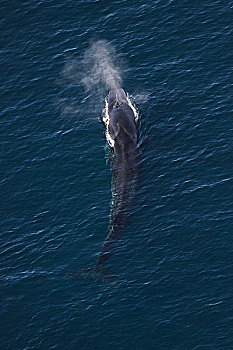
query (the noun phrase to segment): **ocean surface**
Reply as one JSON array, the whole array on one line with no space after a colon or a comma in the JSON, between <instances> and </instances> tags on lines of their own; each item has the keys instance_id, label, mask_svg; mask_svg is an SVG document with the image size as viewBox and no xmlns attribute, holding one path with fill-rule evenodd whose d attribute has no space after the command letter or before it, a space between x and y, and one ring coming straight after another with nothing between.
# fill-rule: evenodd
<instances>
[{"instance_id":1,"label":"ocean surface","mask_svg":"<svg viewBox=\"0 0 233 350\"><path fill-rule=\"evenodd\" d=\"M233 349L233 82L233 6L231 1L214 0L194 1L156 0L141 1L117 0L107 1L89 0L10 1L2 0L0 4L0 53L1 149L0 316L0 348L4 350L110 350L228 350ZM111 200L112 175L105 135L105 129L101 119L103 104L109 88L109 77L119 81L139 110L140 156L140 176L123 234L105 267L118 278L114 282L91 277L81 278L76 271L95 265L108 231Z\"/></svg>"}]
</instances>

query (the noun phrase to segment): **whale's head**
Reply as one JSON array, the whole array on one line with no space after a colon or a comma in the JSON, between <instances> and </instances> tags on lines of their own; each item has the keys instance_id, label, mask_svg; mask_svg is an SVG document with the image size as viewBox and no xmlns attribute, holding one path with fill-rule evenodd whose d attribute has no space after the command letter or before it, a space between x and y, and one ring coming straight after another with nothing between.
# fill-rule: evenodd
<instances>
[{"instance_id":1,"label":"whale's head","mask_svg":"<svg viewBox=\"0 0 233 350\"><path fill-rule=\"evenodd\" d=\"M137 148L138 134L137 127L133 110L129 104L129 100L125 92L122 88L114 88L109 91L108 100L108 114L109 118L108 127L108 136L111 141L111 146L113 147L116 158L120 160L121 162L123 158L125 163L132 163L130 159L131 155L134 159L137 152Z\"/></svg>"},{"instance_id":2,"label":"whale's head","mask_svg":"<svg viewBox=\"0 0 233 350\"><path fill-rule=\"evenodd\" d=\"M128 104L128 103L125 91L121 88L114 88L109 91L108 99L108 103L109 109L114 109L119 107L123 105L121 104Z\"/></svg>"}]
</instances>

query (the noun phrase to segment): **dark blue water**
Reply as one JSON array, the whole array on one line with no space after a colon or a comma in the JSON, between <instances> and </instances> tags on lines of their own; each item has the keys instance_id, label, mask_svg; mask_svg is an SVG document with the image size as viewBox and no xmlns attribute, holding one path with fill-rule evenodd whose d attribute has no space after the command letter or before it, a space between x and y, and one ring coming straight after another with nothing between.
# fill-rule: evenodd
<instances>
[{"instance_id":1,"label":"dark blue water","mask_svg":"<svg viewBox=\"0 0 233 350\"><path fill-rule=\"evenodd\" d=\"M233 7L230 1L209 0L205 1L106 1L53 1L2 1L0 6L1 22L0 90L1 106L1 290L1 333L0 338L1 350L52 349L119 349L226 350L233 349L233 238L233 176L233 111L232 66L233 58L232 29ZM131 209L131 217L124 230L124 234L107 266L111 272L121 277L120 283L108 283L98 280L74 278L67 280L62 278L68 273L94 264L107 234L111 199L111 172L105 149L104 125L100 122L102 107L107 91L103 85L84 86L83 79L91 70L85 53L91 45L103 38L114 50L124 88L128 91L140 111L141 169L140 180Z\"/></svg>"}]
</instances>

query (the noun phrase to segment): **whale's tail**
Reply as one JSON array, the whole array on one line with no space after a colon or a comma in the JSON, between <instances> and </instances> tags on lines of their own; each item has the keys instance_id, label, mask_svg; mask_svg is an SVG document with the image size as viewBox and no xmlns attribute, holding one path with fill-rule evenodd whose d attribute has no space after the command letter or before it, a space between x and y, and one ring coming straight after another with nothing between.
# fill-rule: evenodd
<instances>
[{"instance_id":1,"label":"whale's tail","mask_svg":"<svg viewBox=\"0 0 233 350\"><path fill-rule=\"evenodd\" d=\"M65 280L82 279L93 280L101 282L110 283L115 283L120 280L119 279L116 275L111 274L108 270L97 265L89 267L88 267L81 269L77 271L74 271L63 276L64 281Z\"/></svg>"}]
</instances>

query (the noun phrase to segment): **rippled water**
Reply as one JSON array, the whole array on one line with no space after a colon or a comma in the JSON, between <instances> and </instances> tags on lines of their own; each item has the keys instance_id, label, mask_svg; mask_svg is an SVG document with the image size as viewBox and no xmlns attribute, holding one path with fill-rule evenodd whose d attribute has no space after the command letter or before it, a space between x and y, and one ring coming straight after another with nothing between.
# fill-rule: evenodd
<instances>
[{"instance_id":1,"label":"rippled water","mask_svg":"<svg viewBox=\"0 0 233 350\"><path fill-rule=\"evenodd\" d=\"M233 313L232 243L233 151L232 134L233 129L232 74L232 3L228 1L209 0L202 2L178 1L81 1L2 1L0 5L1 15L1 80L0 84L1 104L1 295L1 348L5 350L20 349L219 349L233 349L232 330ZM122 278L119 283L106 283L89 279L63 279L66 274L94 264L107 234L111 196L111 173L106 150L104 127L100 121L102 108L107 91L99 84L85 86L82 79L90 73L90 63L85 55L90 44L102 39L110 44L123 84L140 111L141 174L130 217L122 238L107 267Z\"/></svg>"}]
</instances>

